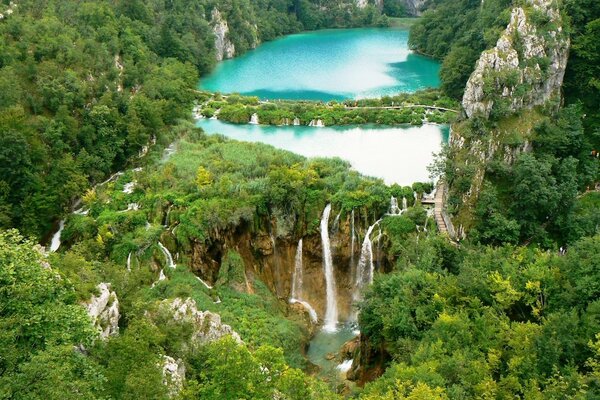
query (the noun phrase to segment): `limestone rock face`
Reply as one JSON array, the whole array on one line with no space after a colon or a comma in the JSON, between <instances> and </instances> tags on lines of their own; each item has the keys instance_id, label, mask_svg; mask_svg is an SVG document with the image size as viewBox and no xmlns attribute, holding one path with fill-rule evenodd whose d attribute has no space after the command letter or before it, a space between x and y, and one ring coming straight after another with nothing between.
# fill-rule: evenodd
<instances>
[{"instance_id":1,"label":"limestone rock face","mask_svg":"<svg viewBox=\"0 0 600 400\"><path fill-rule=\"evenodd\" d=\"M227 21L223 19L219 10L215 8L212 12L211 17L211 23L213 27L213 32L215 36L215 41L216 57L217 61L221 61L224 59L232 58L235 54L235 46L229 39L228 35L229 33L229 29Z\"/></svg>"},{"instance_id":2,"label":"limestone rock face","mask_svg":"<svg viewBox=\"0 0 600 400\"><path fill-rule=\"evenodd\" d=\"M162 308L167 308L173 315L173 320L177 322L191 323L194 327L194 331L191 339L193 344L200 345L215 341L225 336L232 336L238 343L242 342L238 333L233 330L230 326L222 323L220 315L209 311L199 311L195 301L190 298L184 300L180 298L176 298L172 300L165 300L161 305Z\"/></svg>"},{"instance_id":3,"label":"limestone rock face","mask_svg":"<svg viewBox=\"0 0 600 400\"><path fill-rule=\"evenodd\" d=\"M427 0L404 0L407 13L412 16L419 16L422 14L423 8Z\"/></svg>"},{"instance_id":4,"label":"limestone rock face","mask_svg":"<svg viewBox=\"0 0 600 400\"><path fill-rule=\"evenodd\" d=\"M111 287L110 283L101 283L96 287L100 294L97 296L92 296L90 300L86 304L88 314L99 331L102 339L106 339L110 336L118 333L119 329L118 324L119 316L119 304L117 296L115 292L111 291Z\"/></svg>"},{"instance_id":5,"label":"limestone rock face","mask_svg":"<svg viewBox=\"0 0 600 400\"><path fill-rule=\"evenodd\" d=\"M422 12L422 9L427 0L403 0L404 6L407 13L412 16L420 16ZM369 0L356 0L356 6L359 8L365 8L369 4ZM384 9L383 8L385 0L374 0L370 2L380 9ZM392 1L388 0L386 1Z\"/></svg>"},{"instance_id":6,"label":"limestone rock face","mask_svg":"<svg viewBox=\"0 0 600 400\"><path fill-rule=\"evenodd\" d=\"M169 356L163 356L162 374L163 378L163 383L168 389L168 393L170 398L176 397L183 387L183 383L185 379L185 365L181 359L176 360Z\"/></svg>"},{"instance_id":7,"label":"limestone rock face","mask_svg":"<svg viewBox=\"0 0 600 400\"><path fill-rule=\"evenodd\" d=\"M528 0L528 7L517 7L512 10L510 22L493 49L483 52L466 86L462 104L468 118L478 115L488 118L494 107L504 107L504 113L511 113L546 103L550 99L559 97L568 58L569 38L562 28L562 18L554 0Z\"/></svg>"}]
</instances>

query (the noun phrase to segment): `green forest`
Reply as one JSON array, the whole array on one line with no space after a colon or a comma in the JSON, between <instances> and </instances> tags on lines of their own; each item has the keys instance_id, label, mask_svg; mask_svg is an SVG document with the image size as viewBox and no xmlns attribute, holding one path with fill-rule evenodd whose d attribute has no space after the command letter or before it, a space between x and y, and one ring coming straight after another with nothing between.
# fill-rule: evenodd
<instances>
[{"instance_id":1,"label":"green forest","mask_svg":"<svg viewBox=\"0 0 600 400\"><path fill-rule=\"evenodd\" d=\"M254 97L198 91L198 81L217 67L213 9L225 17L237 56L284 35L318 29L388 26L408 14L412 1L297 0L77 0L0 0L0 399L179 399L342 400L599 399L600 393L600 3L594 0L431 0L422 3L423 15L410 21L410 50L441 62L441 87L379 98L330 102L290 101L266 102ZM450 139L429 168L432 180L403 186L360 174L341 158L308 158L264 144L237 141L203 132L193 121L193 113L243 125L256 113L262 124L289 125L320 119L327 125L451 125ZM311 289L325 289L313 277L326 266L324 231L329 235L341 298L350 297L359 335L325 358L337 365L352 358L348 373L327 373L309 360L310 344L321 328L307 309L290 301L297 281L297 249L304 245L304 285ZM467 114L469 86L483 54L501 43L517 8L523 9L531 28L512 35L520 76L500 71L483 77L482 100L489 114ZM565 35L567 63L556 94L527 108L528 94L550 85L552 45ZM373 283L353 293L354 274L367 241L372 252ZM443 216L436 216L437 190L432 179L445 183ZM536 46L550 55L527 60L524 54ZM540 46L520 42L528 35L544 38ZM559 10L549 17L540 10L547 6ZM326 206L331 205L331 219L323 225ZM401 198L405 203L397 213L392 205ZM511 86L510 95L494 89Z\"/></svg>"}]
</instances>

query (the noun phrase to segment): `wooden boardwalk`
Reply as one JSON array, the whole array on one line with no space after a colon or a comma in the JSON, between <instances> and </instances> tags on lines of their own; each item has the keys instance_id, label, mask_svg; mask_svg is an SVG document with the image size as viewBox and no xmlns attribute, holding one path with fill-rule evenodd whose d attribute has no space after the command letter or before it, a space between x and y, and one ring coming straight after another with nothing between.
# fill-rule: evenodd
<instances>
[{"instance_id":1,"label":"wooden boardwalk","mask_svg":"<svg viewBox=\"0 0 600 400\"><path fill-rule=\"evenodd\" d=\"M440 233L448 235L448 228L444 219L443 216L444 201L445 185L443 182L440 182L437 187L437 188L434 200L434 217Z\"/></svg>"}]
</instances>

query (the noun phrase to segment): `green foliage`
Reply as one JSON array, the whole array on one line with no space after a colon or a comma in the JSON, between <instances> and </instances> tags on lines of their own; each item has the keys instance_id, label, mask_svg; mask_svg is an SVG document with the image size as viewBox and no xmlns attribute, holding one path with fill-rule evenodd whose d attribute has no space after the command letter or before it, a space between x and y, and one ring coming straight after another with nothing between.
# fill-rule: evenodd
<instances>
[{"instance_id":1,"label":"green foliage","mask_svg":"<svg viewBox=\"0 0 600 400\"><path fill-rule=\"evenodd\" d=\"M310 399L335 399L338 398L321 384L307 377L298 370L287 367L281 351L270 346L260 346L253 353L244 345L237 344L232 338L225 338L207 345L190 359L191 372L188 376L192 381L184 395L183 399L262 399L267 400L275 397L293 400Z\"/></svg>"},{"instance_id":2,"label":"green foliage","mask_svg":"<svg viewBox=\"0 0 600 400\"><path fill-rule=\"evenodd\" d=\"M77 398L79 389L95 398L94 394L102 382L102 377L95 366L73 347L83 345L89 346L97 335L83 307L77 304L73 289L58 273L50 268L42 254L35 249L33 243L24 239L14 231L1 231L0 236L0 318L0 367L3 372L0 380L3 396L12 396L28 393L29 398L55 398L58 393L67 398Z\"/></svg>"},{"instance_id":3,"label":"green foliage","mask_svg":"<svg viewBox=\"0 0 600 400\"><path fill-rule=\"evenodd\" d=\"M582 398L593 398L597 388L595 384L586 388L586 382L594 382L594 373L584 367L586 361L593 371L594 362L593 339L600 326L597 319L598 295L597 258L600 236L580 240L564 257L527 248L466 246L459 250L460 256L451 260L448 270L424 270L422 264L409 261L397 272L378 277L361 306L360 321L362 334L366 335L374 348L382 345L394 360L383 377L368 385L360 398L403 398L411 393L410 389L422 386L428 395L451 399L492 397L499 398L537 396L547 392L563 396L579 394ZM429 248L432 238L413 246Z\"/></svg>"},{"instance_id":4,"label":"green foliage","mask_svg":"<svg viewBox=\"0 0 600 400\"><path fill-rule=\"evenodd\" d=\"M461 98L466 83L475 66L475 62L482 51L494 45L501 32L509 22L509 8L511 4L511 0L488 0L484 2L473 0L436 0L411 29L409 41L410 47L418 52L444 61L440 73L442 81L442 89L446 95L457 99Z\"/></svg>"},{"instance_id":5,"label":"green foliage","mask_svg":"<svg viewBox=\"0 0 600 400\"><path fill-rule=\"evenodd\" d=\"M384 97L378 99L347 100L342 103L330 102L325 104L321 102L283 100L260 103L251 97L246 97L235 94L227 96L227 103L219 102L214 100L206 102L199 112L208 119L215 114L215 110L219 110L218 116L220 120L238 124L244 124L249 122L252 115L256 113L261 124L270 125L292 125L296 117L301 125L307 125L314 120L321 119L325 125L342 125L372 123L385 125L406 124L420 125L425 121L436 123L448 123L454 120L457 115L458 106L455 101L443 95L439 91L431 89L421 91L411 94L402 94ZM403 107L399 109L384 109L391 106ZM429 109L424 106L433 107Z\"/></svg>"}]
</instances>

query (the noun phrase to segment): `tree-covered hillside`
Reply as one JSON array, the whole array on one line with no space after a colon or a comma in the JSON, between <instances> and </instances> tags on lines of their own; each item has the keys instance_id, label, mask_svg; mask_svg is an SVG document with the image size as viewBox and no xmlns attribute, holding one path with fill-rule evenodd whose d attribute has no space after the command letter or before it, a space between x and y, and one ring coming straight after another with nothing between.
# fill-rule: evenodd
<instances>
[{"instance_id":1,"label":"tree-covered hillside","mask_svg":"<svg viewBox=\"0 0 600 400\"><path fill-rule=\"evenodd\" d=\"M359 10L343 1L322 2L300 1L139 1L23 1L14 2L2 1L0 8L4 18L0 20L0 218L0 227L18 227L25 233L39 238L47 234L58 217L64 214L89 185L103 180L113 171L121 169L130 159L156 141L164 147L171 135L168 130L180 120L188 118L198 77L212 69L216 62L211 10L218 9L229 22L229 37L239 55L259 42L304 29L347 26L361 26L377 23L381 15L372 6ZM256 30L258 38L250 38L250 24Z\"/></svg>"},{"instance_id":2,"label":"tree-covered hillside","mask_svg":"<svg viewBox=\"0 0 600 400\"><path fill-rule=\"evenodd\" d=\"M216 65L220 44L241 54L262 42L300 30L385 24L382 14L403 15L406 2L337 0L0 0L0 399L313 400L467 400L471 399L592 400L600 398L600 9L598 0L433 0L417 3L431 6L413 26L409 42L413 49L442 61L442 89L359 101L343 105L292 102L268 103L236 95L206 94L195 90L199 79ZM444 182L435 199L423 197L434 189L433 183L388 186L380 179L361 176L341 159L310 159L265 145L240 142L204 133L190 121L195 101L204 116L245 123L253 113L272 125L323 117L327 123L413 123L454 121L455 108L462 110L452 126L450 142L430 170ZM331 299L340 310L340 326L358 336L322 357L333 364L331 372L322 370L307 354ZM395 102L407 110L356 110L353 106L386 106ZM52 251L42 246L61 220ZM450 234L438 232L436 223L452 228Z\"/></svg>"}]
</instances>

